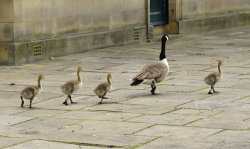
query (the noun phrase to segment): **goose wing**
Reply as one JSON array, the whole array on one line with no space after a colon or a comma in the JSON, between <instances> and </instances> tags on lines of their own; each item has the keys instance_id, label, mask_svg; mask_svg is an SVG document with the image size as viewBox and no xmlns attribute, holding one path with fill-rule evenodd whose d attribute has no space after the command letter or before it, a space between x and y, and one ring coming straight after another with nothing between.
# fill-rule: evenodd
<instances>
[{"instance_id":1,"label":"goose wing","mask_svg":"<svg viewBox=\"0 0 250 149\"><path fill-rule=\"evenodd\" d=\"M136 79L140 80L149 79L154 79L159 77L164 73L166 72L167 66L165 64L161 63L156 63L154 64L146 65L136 76L133 80Z\"/></svg>"}]
</instances>

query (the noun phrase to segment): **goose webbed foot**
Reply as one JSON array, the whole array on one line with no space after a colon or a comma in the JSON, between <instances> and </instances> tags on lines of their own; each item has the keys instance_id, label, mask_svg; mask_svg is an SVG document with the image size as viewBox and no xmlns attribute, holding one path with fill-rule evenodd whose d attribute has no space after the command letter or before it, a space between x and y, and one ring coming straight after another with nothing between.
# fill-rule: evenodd
<instances>
[{"instance_id":1,"label":"goose webbed foot","mask_svg":"<svg viewBox=\"0 0 250 149\"><path fill-rule=\"evenodd\" d=\"M22 95L20 98L21 98L21 107L23 107L24 103Z\"/></svg>"},{"instance_id":2,"label":"goose webbed foot","mask_svg":"<svg viewBox=\"0 0 250 149\"><path fill-rule=\"evenodd\" d=\"M210 90L208 93L209 94L213 94Z\"/></svg>"}]
</instances>

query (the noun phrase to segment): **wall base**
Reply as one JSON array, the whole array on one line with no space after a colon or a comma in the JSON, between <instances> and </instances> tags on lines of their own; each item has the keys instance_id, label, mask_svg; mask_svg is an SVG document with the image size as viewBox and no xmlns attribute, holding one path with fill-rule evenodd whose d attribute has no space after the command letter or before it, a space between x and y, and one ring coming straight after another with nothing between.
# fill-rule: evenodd
<instances>
[{"instance_id":1,"label":"wall base","mask_svg":"<svg viewBox=\"0 0 250 149\"><path fill-rule=\"evenodd\" d=\"M179 22L179 33L186 34L191 34L189 33L195 34L199 34L204 33L210 31L222 29L226 28L230 28L235 27L247 25L250 23L250 12L242 12L240 13L232 13L224 15L220 15L212 17L201 18L197 18L188 20L184 20Z\"/></svg>"},{"instance_id":2,"label":"wall base","mask_svg":"<svg viewBox=\"0 0 250 149\"><path fill-rule=\"evenodd\" d=\"M102 48L106 47L126 44L131 43L135 43L146 42L146 26L140 26L138 27L133 27L117 30L106 31L79 35L67 36L60 38L55 38L43 40L26 42L7 44L0 44L0 65L18 65L32 62L50 58L51 57L55 57L84 52L93 49Z\"/></svg>"}]
</instances>

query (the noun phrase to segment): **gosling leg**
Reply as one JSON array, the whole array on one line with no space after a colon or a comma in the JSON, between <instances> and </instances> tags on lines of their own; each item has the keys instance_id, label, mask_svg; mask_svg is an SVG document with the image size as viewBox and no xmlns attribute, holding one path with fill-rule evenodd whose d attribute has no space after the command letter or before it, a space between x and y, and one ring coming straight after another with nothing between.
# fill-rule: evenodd
<instances>
[{"instance_id":1,"label":"gosling leg","mask_svg":"<svg viewBox=\"0 0 250 149\"><path fill-rule=\"evenodd\" d=\"M20 96L21 100L21 107L23 107L24 103L23 98L24 97Z\"/></svg>"},{"instance_id":2,"label":"gosling leg","mask_svg":"<svg viewBox=\"0 0 250 149\"><path fill-rule=\"evenodd\" d=\"M68 95L69 98L71 102L71 104L76 104L78 102L73 102L71 96L72 95Z\"/></svg>"},{"instance_id":3,"label":"gosling leg","mask_svg":"<svg viewBox=\"0 0 250 149\"><path fill-rule=\"evenodd\" d=\"M30 103L29 108L32 108L32 102L34 98L34 96L30 99Z\"/></svg>"},{"instance_id":4,"label":"gosling leg","mask_svg":"<svg viewBox=\"0 0 250 149\"><path fill-rule=\"evenodd\" d=\"M102 104L102 102L104 98L102 97L100 102L98 103L101 104Z\"/></svg>"},{"instance_id":5,"label":"gosling leg","mask_svg":"<svg viewBox=\"0 0 250 149\"><path fill-rule=\"evenodd\" d=\"M99 104L102 104L103 99L107 99L109 98L105 97L105 95L103 96L99 96L100 99L101 97L101 102L100 100Z\"/></svg>"},{"instance_id":6,"label":"gosling leg","mask_svg":"<svg viewBox=\"0 0 250 149\"><path fill-rule=\"evenodd\" d=\"M69 97L68 95L66 99L63 103L64 105L68 105L67 101Z\"/></svg>"},{"instance_id":7,"label":"gosling leg","mask_svg":"<svg viewBox=\"0 0 250 149\"><path fill-rule=\"evenodd\" d=\"M213 86L211 84L211 88L208 93L209 94L214 94L212 92Z\"/></svg>"}]
</instances>

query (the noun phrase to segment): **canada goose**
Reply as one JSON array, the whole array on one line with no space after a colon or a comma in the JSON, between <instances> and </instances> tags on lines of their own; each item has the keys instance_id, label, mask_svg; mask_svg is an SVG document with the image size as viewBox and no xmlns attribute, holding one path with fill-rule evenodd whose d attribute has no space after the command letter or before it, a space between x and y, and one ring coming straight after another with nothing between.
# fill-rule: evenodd
<instances>
[{"instance_id":1,"label":"canada goose","mask_svg":"<svg viewBox=\"0 0 250 149\"><path fill-rule=\"evenodd\" d=\"M29 108L32 108L32 102L33 100L42 90L41 80L44 79L43 75L41 74L39 74L38 79L38 85L36 86L29 86L25 88L21 91L21 97L20 95L21 101L21 107L23 107L24 103L23 97L24 98L30 100L30 103Z\"/></svg>"},{"instance_id":2,"label":"canada goose","mask_svg":"<svg viewBox=\"0 0 250 149\"><path fill-rule=\"evenodd\" d=\"M107 82L102 83L97 86L94 91L95 94L100 98L101 98L101 101L98 103L102 104L103 99L109 99L106 97L105 96L107 93L111 88L111 81L109 81L113 78L112 77L110 73L107 75Z\"/></svg>"},{"instance_id":3,"label":"canada goose","mask_svg":"<svg viewBox=\"0 0 250 149\"><path fill-rule=\"evenodd\" d=\"M74 92L75 92L80 88L82 87L82 80L80 74L80 72L84 72L83 71L81 67L78 67L77 71L77 75L78 79L76 80L72 80L67 82L63 85L61 86L61 90L65 95L66 93L67 97L65 101L64 100L63 104L68 105L67 101L69 98L72 104L77 102L73 102L71 96Z\"/></svg>"},{"instance_id":4,"label":"canada goose","mask_svg":"<svg viewBox=\"0 0 250 149\"><path fill-rule=\"evenodd\" d=\"M166 41L170 39L169 38L167 35L163 35L161 39L161 50L159 58L160 62L152 64L146 65L132 80L133 82L129 85L134 86L135 86L143 82L145 79L149 81L143 83L147 84L150 84L151 86L151 91L152 95L155 95L156 86L155 84L160 82L164 80L169 71L169 67L165 52L165 49Z\"/></svg>"},{"instance_id":5,"label":"canada goose","mask_svg":"<svg viewBox=\"0 0 250 149\"><path fill-rule=\"evenodd\" d=\"M222 80L223 76L223 71L222 73L220 66L221 68L222 62L221 60L217 60L218 62L218 72L210 73L204 80L205 83L211 86L211 88L208 93L208 94L212 94L212 89L215 94L216 92L214 88L215 84L220 81L221 78Z\"/></svg>"}]
</instances>

